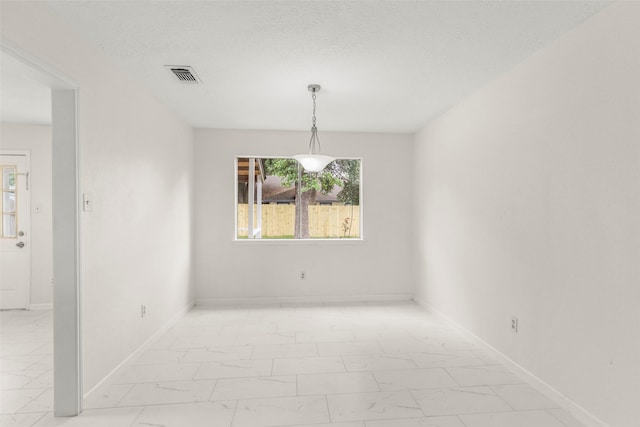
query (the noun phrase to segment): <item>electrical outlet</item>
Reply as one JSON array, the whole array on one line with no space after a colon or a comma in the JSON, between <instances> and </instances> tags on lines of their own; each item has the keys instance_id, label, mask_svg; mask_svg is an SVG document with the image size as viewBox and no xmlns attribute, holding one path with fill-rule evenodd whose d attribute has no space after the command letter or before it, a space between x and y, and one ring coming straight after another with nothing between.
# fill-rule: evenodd
<instances>
[{"instance_id":1,"label":"electrical outlet","mask_svg":"<svg viewBox=\"0 0 640 427\"><path fill-rule=\"evenodd\" d=\"M144 318L146 314L146 307L145 305L141 305L141 309L140 314L141 312L141 318Z\"/></svg>"},{"instance_id":2,"label":"electrical outlet","mask_svg":"<svg viewBox=\"0 0 640 427\"><path fill-rule=\"evenodd\" d=\"M300 274L300 279L303 280L306 278L306 273L305 271L301 271Z\"/></svg>"},{"instance_id":3,"label":"electrical outlet","mask_svg":"<svg viewBox=\"0 0 640 427\"><path fill-rule=\"evenodd\" d=\"M511 331L514 333L518 333L518 319L516 316L512 316L511 319Z\"/></svg>"}]
</instances>

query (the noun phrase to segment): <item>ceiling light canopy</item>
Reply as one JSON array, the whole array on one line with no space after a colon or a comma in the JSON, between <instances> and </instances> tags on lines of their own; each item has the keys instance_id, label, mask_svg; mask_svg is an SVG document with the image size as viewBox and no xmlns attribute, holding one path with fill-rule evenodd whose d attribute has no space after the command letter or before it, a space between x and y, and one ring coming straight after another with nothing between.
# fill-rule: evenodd
<instances>
[{"instance_id":1,"label":"ceiling light canopy","mask_svg":"<svg viewBox=\"0 0 640 427\"><path fill-rule=\"evenodd\" d=\"M336 159L332 157L323 155L320 154L320 142L317 135L316 118L316 93L320 91L321 86L317 84L309 84L308 89L312 94L313 106L313 110L311 134L309 145L309 153L293 156L303 167L307 172L319 172L325 168L330 163Z\"/></svg>"}]
</instances>

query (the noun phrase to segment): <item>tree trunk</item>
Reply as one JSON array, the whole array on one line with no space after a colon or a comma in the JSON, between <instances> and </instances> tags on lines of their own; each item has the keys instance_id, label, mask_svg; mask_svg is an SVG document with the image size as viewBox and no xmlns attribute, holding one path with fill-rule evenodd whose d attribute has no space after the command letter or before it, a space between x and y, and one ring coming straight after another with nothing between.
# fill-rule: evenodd
<instances>
[{"instance_id":1,"label":"tree trunk","mask_svg":"<svg viewBox=\"0 0 640 427\"><path fill-rule=\"evenodd\" d=\"M317 191L314 189L310 189L300 193L300 201L296 196L295 221L295 238L300 239L306 239L310 238L309 231L309 204L315 204L317 195Z\"/></svg>"}]
</instances>

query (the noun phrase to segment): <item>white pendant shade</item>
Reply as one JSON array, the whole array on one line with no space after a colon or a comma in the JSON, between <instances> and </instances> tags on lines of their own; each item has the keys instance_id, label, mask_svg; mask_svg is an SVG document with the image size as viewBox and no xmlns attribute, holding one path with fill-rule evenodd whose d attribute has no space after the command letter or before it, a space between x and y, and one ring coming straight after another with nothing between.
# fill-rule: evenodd
<instances>
[{"instance_id":1,"label":"white pendant shade","mask_svg":"<svg viewBox=\"0 0 640 427\"><path fill-rule=\"evenodd\" d=\"M316 154L304 154L298 155L292 157L296 160L301 164L306 171L311 172L319 172L323 170L327 165L335 160L335 158L328 156Z\"/></svg>"},{"instance_id":2,"label":"white pendant shade","mask_svg":"<svg viewBox=\"0 0 640 427\"><path fill-rule=\"evenodd\" d=\"M316 118L316 93L321 89L320 85L314 84L308 85L308 90L312 93L313 109L311 136L309 143L309 153L293 156L293 158L301 164L306 171L311 172L321 172L327 165L335 160L335 158L319 154L320 150L320 142L317 135Z\"/></svg>"}]
</instances>

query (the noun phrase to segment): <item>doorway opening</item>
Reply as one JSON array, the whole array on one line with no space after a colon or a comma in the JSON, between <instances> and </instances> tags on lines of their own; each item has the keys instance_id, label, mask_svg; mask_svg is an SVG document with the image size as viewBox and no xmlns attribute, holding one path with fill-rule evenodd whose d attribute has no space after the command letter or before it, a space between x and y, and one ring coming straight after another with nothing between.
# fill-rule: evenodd
<instances>
[{"instance_id":1,"label":"doorway opening","mask_svg":"<svg viewBox=\"0 0 640 427\"><path fill-rule=\"evenodd\" d=\"M50 91L51 137L51 195L53 293L52 297L53 319L53 411L56 416L73 416L82 411L82 388L80 292L79 211L77 117L76 84L41 61L18 48L3 41L1 47L3 59L3 74L9 64L19 67L20 73L47 87ZM27 247L27 231L20 229L20 211L26 208L19 206L20 193L25 194L29 171L20 172L17 164L15 168L7 167L6 192L3 178L3 195L9 206L2 213L9 234L16 233L16 239L25 238L11 243L17 245L21 242ZM9 105L3 101L3 109Z\"/></svg>"}]
</instances>

